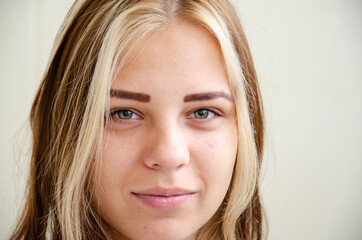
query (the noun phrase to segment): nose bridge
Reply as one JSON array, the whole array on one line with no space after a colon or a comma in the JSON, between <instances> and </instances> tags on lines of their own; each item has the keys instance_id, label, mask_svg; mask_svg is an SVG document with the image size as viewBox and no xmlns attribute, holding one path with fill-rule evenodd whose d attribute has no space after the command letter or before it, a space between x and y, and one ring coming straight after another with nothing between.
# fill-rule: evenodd
<instances>
[{"instance_id":1,"label":"nose bridge","mask_svg":"<svg viewBox=\"0 0 362 240\"><path fill-rule=\"evenodd\" d=\"M143 155L143 160L146 166L155 169L175 169L179 168L188 164L189 160L189 153L187 141L181 128L177 122L168 121L164 121L157 125L153 126L149 138L146 148Z\"/></svg>"}]
</instances>

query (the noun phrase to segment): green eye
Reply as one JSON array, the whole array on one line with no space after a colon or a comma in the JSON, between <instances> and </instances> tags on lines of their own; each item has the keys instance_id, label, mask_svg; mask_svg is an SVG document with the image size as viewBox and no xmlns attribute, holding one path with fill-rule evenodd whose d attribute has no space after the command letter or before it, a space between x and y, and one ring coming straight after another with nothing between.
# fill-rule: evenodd
<instances>
[{"instance_id":1,"label":"green eye","mask_svg":"<svg viewBox=\"0 0 362 240\"><path fill-rule=\"evenodd\" d=\"M134 112L133 110L127 109L119 109L117 110L111 111L111 112L108 117L110 118L108 119L113 119L114 121L127 120L139 120L144 119L139 114Z\"/></svg>"},{"instance_id":2,"label":"green eye","mask_svg":"<svg viewBox=\"0 0 362 240\"><path fill-rule=\"evenodd\" d=\"M204 109L200 109L194 112L194 114L195 118L200 119L207 119L209 115L209 112L211 111Z\"/></svg>"},{"instance_id":3,"label":"green eye","mask_svg":"<svg viewBox=\"0 0 362 240\"><path fill-rule=\"evenodd\" d=\"M116 114L119 119L131 119L133 115L133 112L129 110L118 110Z\"/></svg>"}]
</instances>

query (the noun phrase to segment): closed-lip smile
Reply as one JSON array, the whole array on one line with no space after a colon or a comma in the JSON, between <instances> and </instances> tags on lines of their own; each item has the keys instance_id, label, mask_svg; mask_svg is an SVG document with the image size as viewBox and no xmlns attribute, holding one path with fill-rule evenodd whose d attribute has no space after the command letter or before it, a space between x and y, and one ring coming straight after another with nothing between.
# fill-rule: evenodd
<instances>
[{"instance_id":1,"label":"closed-lip smile","mask_svg":"<svg viewBox=\"0 0 362 240\"><path fill-rule=\"evenodd\" d=\"M138 200L147 206L156 209L176 209L181 207L196 194L196 191L186 189L178 187L166 188L161 187L157 186L157 187L150 188L143 190L131 192Z\"/></svg>"}]
</instances>

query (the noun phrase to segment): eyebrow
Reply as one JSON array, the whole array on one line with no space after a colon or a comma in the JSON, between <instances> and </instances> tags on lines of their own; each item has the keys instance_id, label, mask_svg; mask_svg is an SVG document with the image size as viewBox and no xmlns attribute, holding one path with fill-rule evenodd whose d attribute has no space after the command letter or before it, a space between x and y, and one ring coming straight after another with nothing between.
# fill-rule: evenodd
<instances>
[{"instance_id":1,"label":"eyebrow","mask_svg":"<svg viewBox=\"0 0 362 240\"><path fill-rule=\"evenodd\" d=\"M232 102L233 102L233 98L230 94L226 93L223 91L216 91L214 92L207 92L190 94L185 96L184 98L184 102L198 101L202 101L211 100L220 97L224 98Z\"/></svg>"},{"instance_id":2,"label":"eyebrow","mask_svg":"<svg viewBox=\"0 0 362 240\"><path fill-rule=\"evenodd\" d=\"M128 91L122 90L111 89L110 92L110 96L113 97L124 99L128 99L135 100L141 102L150 102L151 96L147 94L135 92Z\"/></svg>"}]
</instances>

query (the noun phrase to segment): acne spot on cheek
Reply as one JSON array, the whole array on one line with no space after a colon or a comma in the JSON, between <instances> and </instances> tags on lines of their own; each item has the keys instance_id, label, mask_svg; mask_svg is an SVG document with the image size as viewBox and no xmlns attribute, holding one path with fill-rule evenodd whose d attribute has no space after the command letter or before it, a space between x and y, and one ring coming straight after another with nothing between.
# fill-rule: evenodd
<instances>
[{"instance_id":1,"label":"acne spot on cheek","mask_svg":"<svg viewBox=\"0 0 362 240\"><path fill-rule=\"evenodd\" d=\"M205 143L208 147L213 148L215 148L217 146L218 142L216 139L212 139L210 140L206 140Z\"/></svg>"}]
</instances>

